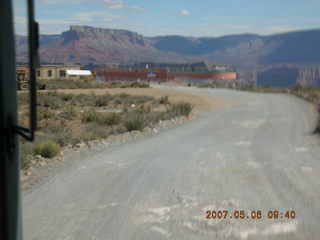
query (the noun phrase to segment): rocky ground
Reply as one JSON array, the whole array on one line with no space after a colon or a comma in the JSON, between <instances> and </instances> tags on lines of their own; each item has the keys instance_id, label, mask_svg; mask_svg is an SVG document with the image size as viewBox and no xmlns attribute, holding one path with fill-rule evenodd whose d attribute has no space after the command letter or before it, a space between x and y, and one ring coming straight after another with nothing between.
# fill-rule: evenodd
<instances>
[{"instance_id":1,"label":"rocky ground","mask_svg":"<svg viewBox=\"0 0 320 240\"><path fill-rule=\"evenodd\" d=\"M70 144L66 146L61 150L57 156L51 159L43 157L39 155L31 156L33 155L28 156L30 159L30 165L27 169L21 170L22 184L22 189L26 190L37 184L40 180L48 176L58 168L65 164L66 161L71 160L71 156L78 155L92 149L99 151L99 150L108 146L112 146L121 144L145 137L153 135L165 130L172 128L177 125L183 124L186 120L191 120L194 118L193 116L187 117L182 116L172 119L158 122L147 127L142 131L133 131L111 136L105 139L91 141L89 142L83 142L75 144L74 145Z\"/></svg>"},{"instance_id":2,"label":"rocky ground","mask_svg":"<svg viewBox=\"0 0 320 240\"><path fill-rule=\"evenodd\" d=\"M151 96L157 98L167 95L172 102L187 101L191 103L194 107L192 114L189 118L183 117L178 117L170 120L160 121L145 128L142 132L138 131L133 131L111 136L105 139L86 142L81 142L74 145L70 144L62 148L58 155L51 159L45 158L39 155L33 156L32 155L28 156L30 163L30 167L21 171L22 183L22 189L26 190L36 185L43 179L53 174L66 165L70 161L75 159L75 156L85 154L89 150L94 149L98 151L105 148L107 146L112 146L121 144L145 137L153 135L181 124L188 120L191 120L199 117L205 115L212 110L215 110L238 104L237 100L230 98L226 98L223 96L213 96L205 93L203 94L198 94L193 88L183 87L173 87L167 84L155 85L151 88L143 89L108 89L107 92L113 95L114 94L126 93L132 95L138 95ZM61 89L63 90L56 90L61 93L66 93L79 94L83 93L88 94L93 93L99 95L107 93L105 89Z\"/></svg>"},{"instance_id":3,"label":"rocky ground","mask_svg":"<svg viewBox=\"0 0 320 240\"><path fill-rule=\"evenodd\" d=\"M158 133L148 137L144 136L156 132L153 126L144 133L127 133L134 136L126 138L116 137L105 144L93 144L89 147L80 146L64 153L63 160L50 169L49 163L40 174L47 178L22 193L24 238L32 240L83 239L135 239L139 240L148 239L235 239L273 239L286 240L317 239L320 234L318 223L320 218L319 183L320 166L319 161L319 138L312 133L317 120L317 113L314 109L313 105L295 97L282 94L263 94L221 89L189 89L185 92L191 91L199 95L228 98L238 100L239 104L213 111L207 111L203 117L198 117L168 130L162 130L164 123L160 124ZM208 219L207 211L229 211L225 219ZM252 211L261 211L261 219L253 218ZM240 219L234 213L244 211L244 218ZM270 210L274 217L270 217ZM192 113L196 116L196 110Z\"/></svg>"}]
</instances>

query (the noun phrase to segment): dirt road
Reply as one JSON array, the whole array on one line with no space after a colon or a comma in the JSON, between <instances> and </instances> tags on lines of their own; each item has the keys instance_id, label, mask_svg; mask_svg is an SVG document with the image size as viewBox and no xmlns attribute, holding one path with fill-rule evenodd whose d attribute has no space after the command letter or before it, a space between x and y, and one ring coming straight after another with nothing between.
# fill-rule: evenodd
<instances>
[{"instance_id":1,"label":"dirt road","mask_svg":"<svg viewBox=\"0 0 320 240\"><path fill-rule=\"evenodd\" d=\"M116 146L72 156L75 160L36 187L23 193L24 238L32 240L43 239L51 240L110 239L114 240L137 239L288 239L318 239L320 232L319 224L320 220L320 155L319 138L311 134L316 118L316 113L310 105L299 99L284 95L247 93L229 90L183 88L185 96L200 96L210 99L229 99L238 103L213 111L209 111L202 117L153 136ZM220 211L228 211L225 219L206 219L207 211ZM261 211L261 219L253 219L252 211ZM240 211L244 211L244 218L239 217ZM272 220L268 216L268 211L272 211ZM160 89L155 91L172 91L168 89ZM288 210L289 217L285 218Z\"/></svg>"}]
</instances>

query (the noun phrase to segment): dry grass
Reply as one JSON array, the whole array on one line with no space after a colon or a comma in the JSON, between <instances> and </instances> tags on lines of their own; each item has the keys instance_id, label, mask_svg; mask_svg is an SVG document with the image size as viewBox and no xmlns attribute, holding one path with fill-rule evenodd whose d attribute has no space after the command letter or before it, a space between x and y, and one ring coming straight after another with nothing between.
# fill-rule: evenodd
<instances>
[{"instance_id":1,"label":"dry grass","mask_svg":"<svg viewBox=\"0 0 320 240\"><path fill-rule=\"evenodd\" d=\"M189 92L183 90L171 89L165 89L149 88L143 89L139 88L137 89L127 88L129 89L121 88L116 88L112 89L68 89L56 90L59 92L64 93L83 94L87 94L93 92L97 95L102 95L106 93L106 90L109 94L113 95L126 93L132 95L141 95L150 96L159 99L163 96L168 95L170 102L174 103L183 102L188 102L193 105L195 110L207 110L218 109L222 108L236 104L235 100L199 95Z\"/></svg>"},{"instance_id":2,"label":"dry grass","mask_svg":"<svg viewBox=\"0 0 320 240\"><path fill-rule=\"evenodd\" d=\"M126 89L106 91L106 88L101 91L93 90L79 89L75 90L42 91L38 93L38 125L36 133L36 140L31 145L22 140L22 149L23 167L28 167L28 162L25 156L32 154L32 148L37 150L33 152L47 157L53 157L56 153L50 144L47 147L42 144L50 141L58 146L63 146L77 143L81 141L87 141L105 138L113 134L118 134L126 131L141 130L149 124L157 121L188 114L191 110L185 111L185 107L174 103L160 104L159 98L152 97L151 93L143 95L147 91L141 91L137 89L130 90ZM26 93L19 93L18 97L19 103L19 117L20 123L26 123L28 116L27 100ZM173 98L177 99L177 94L172 94ZM190 95L186 99L190 99ZM44 146L44 151L41 150ZM162 96L163 94L157 93Z\"/></svg>"}]
</instances>

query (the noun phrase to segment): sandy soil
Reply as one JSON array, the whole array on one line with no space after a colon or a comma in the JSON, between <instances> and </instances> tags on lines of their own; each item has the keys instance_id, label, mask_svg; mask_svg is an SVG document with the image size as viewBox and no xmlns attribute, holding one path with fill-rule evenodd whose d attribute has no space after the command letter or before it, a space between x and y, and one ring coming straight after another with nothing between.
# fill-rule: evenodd
<instances>
[{"instance_id":1,"label":"sandy soil","mask_svg":"<svg viewBox=\"0 0 320 240\"><path fill-rule=\"evenodd\" d=\"M143 95L152 96L158 98L165 95L169 95L169 100L172 102L186 101L192 103L194 106L195 110L210 110L223 108L232 105L236 104L235 100L218 97L206 96L194 93L191 93L184 90L174 89L145 88L115 88L113 89L65 89L57 90L58 92L78 94L83 93L87 94L93 92L98 95L100 94L104 94L107 92L111 94L116 94L125 93L133 95Z\"/></svg>"},{"instance_id":2,"label":"sandy soil","mask_svg":"<svg viewBox=\"0 0 320 240\"><path fill-rule=\"evenodd\" d=\"M114 89L61 89L56 91L62 93L82 94L80 93L89 94L93 92L98 95L107 93L114 94L126 93L132 95L145 95L160 98L161 96L168 95L171 102L175 102L184 101L192 103L194 105L194 109L191 115L191 119L194 119L203 116L203 114L209 113L209 110L219 109L237 104L237 100L214 96L206 96L202 95L196 91L188 91L181 89L173 88L169 89L157 88L116 88ZM34 166L22 174L23 178L23 189L26 190L45 177L51 172L51 169L55 169L56 164L61 160L66 158L61 155L51 160L41 158L34 162L40 162L41 168ZM81 124L77 124L77 121L70 121L69 126L73 133L74 134L79 134L85 129L78 129ZM161 106L153 110L157 111L161 111L165 110L165 106ZM127 141L126 136L123 140ZM167 120L169 126L170 120ZM26 173L29 172L31 176ZM78 149L84 148L82 147Z\"/></svg>"}]
</instances>

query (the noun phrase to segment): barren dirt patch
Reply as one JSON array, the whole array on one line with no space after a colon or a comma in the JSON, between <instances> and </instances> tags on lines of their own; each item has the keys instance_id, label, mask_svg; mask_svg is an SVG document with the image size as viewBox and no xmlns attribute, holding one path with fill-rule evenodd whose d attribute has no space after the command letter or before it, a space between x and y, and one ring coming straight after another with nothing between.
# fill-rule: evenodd
<instances>
[{"instance_id":1,"label":"barren dirt patch","mask_svg":"<svg viewBox=\"0 0 320 240\"><path fill-rule=\"evenodd\" d=\"M125 93L133 95L144 95L151 96L157 98L162 97L160 96L168 95L171 102L175 102L184 101L192 103L194 106L195 110L210 110L223 108L229 106L236 104L235 100L218 97L204 96L199 94L187 92L185 90L173 89L144 88L114 88L112 89L65 89L57 90L58 92L67 93L79 94L83 93L87 94L92 92L98 95L100 94L104 94L107 92L111 94L116 94Z\"/></svg>"}]
</instances>

